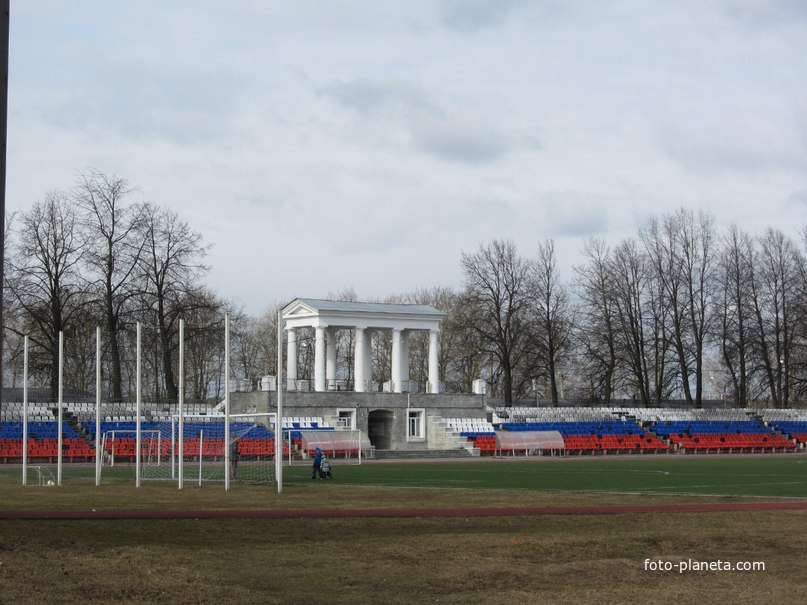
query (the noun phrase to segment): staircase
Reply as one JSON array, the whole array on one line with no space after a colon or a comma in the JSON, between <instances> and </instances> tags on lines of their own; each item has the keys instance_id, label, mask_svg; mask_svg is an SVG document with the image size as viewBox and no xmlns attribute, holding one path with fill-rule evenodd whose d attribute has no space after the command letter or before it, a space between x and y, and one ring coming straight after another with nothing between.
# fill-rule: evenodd
<instances>
[{"instance_id":1,"label":"staircase","mask_svg":"<svg viewBox=\"0 0 807 605\"><path fill-rule=\"evenodd\" d=\"M466 457L461 453L457 454L457 452L465 452L469 455L474 456L479 456L481 451L476 448L465 438L448 426L440 416L428 416L426 429L427 433L427 441L433 451L441 451L454 452L454 456L449 455L446 457Z\"/></svg>"},{"instance_id":2,"label":"staircase","mask_svg":"<svg viewBox=\"0 0 807 605\"><path fill-rule=\"evenodd\" d=\"M435 459L449 459L468 458L472 457L472 453L466 449L436 450L431 449L427 450L376 450L374 458L377 460L387 460L391 459L402 460Z\"/></svg>"},{"instance_id":3,"label":"staircase","mask_svg":"<svg viewBox=\"0 0 807 605\"><path fill-rule=\"evenodd\" d=\"M94 440L92 435L88 429L82 424L74 413L65 408L63 410L63 422L67 423L72 428L90 445L94 447ZM58 422L58 408L53 408L52 412L56 421Z\"/></svg>"}]
</instances>

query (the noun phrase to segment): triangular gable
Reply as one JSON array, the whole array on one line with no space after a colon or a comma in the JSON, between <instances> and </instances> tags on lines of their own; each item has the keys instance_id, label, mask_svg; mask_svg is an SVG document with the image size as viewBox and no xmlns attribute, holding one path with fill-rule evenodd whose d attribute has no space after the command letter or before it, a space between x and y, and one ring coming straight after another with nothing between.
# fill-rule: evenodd
<instances>
[{"instance_id":1,"label":"triangular gable","mask_svg":"<svg viewBox=\"0 0 807 605\"><path fill-rule=\"evenodd\" d=\"M283 314L283 318L305 317L318 314L319 310L297 298L289 304Z\"/></svg>"}]
</instances>

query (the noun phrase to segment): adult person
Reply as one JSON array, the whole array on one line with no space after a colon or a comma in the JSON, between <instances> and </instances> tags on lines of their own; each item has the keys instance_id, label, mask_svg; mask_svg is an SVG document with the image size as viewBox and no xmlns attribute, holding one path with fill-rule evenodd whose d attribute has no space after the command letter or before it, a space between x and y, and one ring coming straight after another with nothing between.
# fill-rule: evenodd
<instances>
[{"instance_id":1,"label":"adult person","mask_svg":"<svg viewBox=\"0 0 807 605\"><path fill-rule=\"evenodd\" d=\"M317 446L315 453L313 461L312 480L317 478L319 474L320 470L321 462L323 457L323 453L321 449Z\"/></svg>"}]
</instances>

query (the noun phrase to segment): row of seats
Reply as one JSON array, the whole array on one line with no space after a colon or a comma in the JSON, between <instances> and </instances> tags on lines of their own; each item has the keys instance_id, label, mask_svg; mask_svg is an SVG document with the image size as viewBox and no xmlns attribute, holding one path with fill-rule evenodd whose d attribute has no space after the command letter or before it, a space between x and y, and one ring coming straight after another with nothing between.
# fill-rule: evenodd
<instances>
[{"instance_id":1,"label":"row of seats","mask_svg":"<svg viewBox=\"0 0 807 605\"><path fill-rule=\"evenodd\" d=\"M782 416L790 420L774 420L775 413L766 415L772 422L762 422L757 415L745 410L695 410L628 408L621 410L611 410L600 408L527 408L523 410L514 408L514 412L541 418L541 421L521 422L502 422L498 430L519 431L558 431L563 437L566 452L632 451L731 452L765 452L794 451L807 443L807 410L788 410ZM480 441L478 435L469 435L468 439L484 453L490 449L496 451L494 432L490 442ZM599 416L599 421L563 420L571 417L571 410L575 411L578 417Z\"/></svg>"},{"instance_id":2,"label":"row of seats","mask_svg":"<svg viewBox=\"0 0 807 605\"><path fill-rule=\"evenodd\" d=\"M511 431L557 431L564 435L629 435L633 434L644 435L645 431L636 423L632 421L625 421L613 420L608 422L600 421L553 422L502 423L501 429Z\"/></svg>"},{"instance_id":3,"label":"row of seats","mask_svg":"<svg viewBox=\"0 0 807 605\"><path fill-rule=\"evenodd\" d=\"M593 407L560 407L544 408L521 406L511 406L513 407L496 408L492 411L501 421L524 422L552 422L606 421L615 419L612 410Z\"/></svg>"},{"instance_id":4,"label":"row of seats","mask_svg":"<svg viewBox=\"0 0 807 605\"><path fill-rule=\"evenodd\" d=\"M788 414L776 417L797 419L796 416L807 421L807 410L762 410L728 409L699 409L616 407L611 408L599 407L543 407L513 406L507 407L488 408L489 412L497 418L499 422L552 422L607 421L615 419L635 419L640 422L660 422L670 420L748 420L756 414L762 415L766 413L778 414L783 413Z\"/></svg>"},{"instance_id":5,"label":"row of seats","mask_svg":"<svg viewBox=\"0 0 807 605\"><path fill-rule=\"evenodd\" d=\"M485 435L495 434L495 429L493 425L485 419L479 418L446 418L442 420L448 427L464 436Z\"/></svg>"},{"instance_id":6,"label":"row of seats","mask_svg":"<svg viewBox=\"0 0 807 605\"><path fill-rule=\"evenodd\" d=\"M700 420L707 421L713 420L732 421L749 420L749 412L743 409L689 409L667 408L620 408L613 411L621 415L635 418L641 422L690 421L696 421Z\"/></svg>"},{"instance_id":7,"label":"row of seats","mask_svg":"<svg viewBox=\"0 0 807 605\"><path fill-rule=\"evenodd\" d=\"M202 440L190 438L183 441L183 457L197 457L201 449L201 456L215 459L225 457L224 439L212 439ZM275 453L275 442L273 438L242 438L237 441L237 453L243 457L272 457ZM106 451L113 453L116 458L130 458L136 456L136 440L132 438L122 438L106 444ZM171 443L163 440L159 447L160 458L167 459L171 458ZM157 455L158 451L153 444L145 444L141 450L141 455ZM283 455L288 455L290 450L286 442L282 444Z\"/></svg>"},{"instance_id":8,"label":"row of seats","mask_svg":"<svg viewBox=\"0 0 807 605\"><path fill-rule=\"evenodd\" d=\"M41 439L54 438L58 437L58 423L53 421L46 422L28 422L28 434L30 438L37 438ZM22 422L12 422L4 421L0 423L0 438L22 439L24 427ZM63 437L79 437L79 435L72 426L65 422L62 422L62 431Z\"/></svg>"},{"instance_id":9,"label":"row of seats","mask_svg":"<svg viewBox=\"0 0 807 605\"><path fill-rule=\"evenodd\" d=\"M782 421L775 421L768 425L779 431L791 438L807 442L807 420L803 421L798 421L784 420Z\"/></svg>"},{"instance_id":10,"label":"row of seats","mask_svg":"<svg viewBox=\"0 0 807 605\"><path fill-rule=\"evenodd\" d=\"M328 429L333 427L321 417L292 417L288 418L284 418L283 425L283 430L292 429Z\"/></svg>"},{"instance_id":11,"label":"row of seats","mask_svg":"<svg viewBox=\"0 0 807 605\"><path fill-rule=\"evenodd\" d=\"M671 434L669 440L683 452L708 452L712 450L719 451L727 450L732 451L745 450L762 452L767 451L773 452L778 451L795 451L798 446L791 440L781 435L773 434L735 434L724 435L709 433L702 434L683 435Z\"/></svg>"},{"instance_id":12,"label":"row of seats","mask_svg":"<svg viewBox=\"0 0 807 605\"><path fill-rule=\"evenodd\" d=\"M497 440L494 432L494 435L486 434L478 434L466 435L467 439L478 449L483 453L491 453L497 450Z\"/></svg>"},{"instance_id":13,"label":"row of seats","mask_svg":"<svg viewBox=\"0 0 807 605\"><path fill-rule=\"evenodd\" d=\"M683 434L705 434L709 433L718 434L737 434L772 433L771 429L760 422L748 420L740 421L724 421L685 420L681 421L665 421L657 423L650 428L658 435Z\"/></svg>"},{"instance_id":14,"label":"row of seats","mask_svg":"<svg viewBox=\"0 0 807 605\"><path fill-rule=\"evenodd\" d=\"M130 402L100 402L101 412L110 411L121 414L134 413L136 409L136 403ZM66 402L61 403L63 408L74 413L81 411L96 411L96 402ZM140 409L176 413L178 403L165 403L143 402ZM214 406L201 403L187 403L183 403L183 409L188 413L210 413ZM40 410L47 411L58 407L58 402L28 402L28 411ZM22 410L25 404L20 401L3 402L4 408L11 410Z\"/></svg>"},{"instance_id":15,"label":"row of seats","mask_svg":"<svg viewBox=\"0 0 807 605\"><path fill-rule=\"evenodd\" d=\"M107 421L121 421L134 418L137 412L136 405L132 403L113 403L101 402L100 407L100 417ZM172 417L178 414L178 404L144 403L141 406L141 420L157 419L163 421L170 421ZM46 421L54 419L58 404L52 403L30 402L27 408L27 416L29 421ZM96 404L85 402L63 402L63 410L74 415L82 422L86 422L94 420L96 416ZM21 422L25 419L23 402L4 402L0 414L0 420ZM186 403L183 407L183 414L188 415L217 415L214 407L206 404Z\"/></svg>"},{"instance_id":16,"label":"row of seats","mask_svg":"<svg viewBox=\"0 0 807 605\"><path fill-rule=\"evenodd\" d=\"M609 452L635 451L664 452L668 451L669 445L662 441L657 437L650 435L627 434L619 435L572 435L564 436L564 444L567 451L581 453L591 450Z\"/></svg>"},{"instance_id":17,"label":"row of seats","mask_svg":"<svg viewBox=\"0 0 807 605\"><path fill-rule=\"evenodd\" d=\"M563 437L563 451L570 454L595 453L613 453L646 452L657 453L669 451L669 445L654 436L628 435L568 435ZM467 438L480 451L481 455L487 455L499 452L506 454L513 451L512 447L503 447L499 445L495 435L474 435Z\"/></svg>"},{"instance_id":18,"label":"row of seats","mask_svg":"<svg viewBox=\"0 0 807 605\"><path fill-rule=\"evenodd\" d=\"M77 438L63 438L62 445L62 458L68 462L86 462L95 458L95 449L83 439ZM30 459L46 458L50 463L58 457L58 439L48 439L28 440L28 455ZM23 443L21 439L0 439L0 460L6 462L10 459L21 459L23 454Z\"/></svg>"},{"instance_id":19,"label":"row of seats","mask_svg":"<svg viewBox=\"0 0 807 605\"><path fill-rule=\"evenodd\" d=\"M64 438L62 447L63 459L69 462L86 462L94 460L96 449L84 439ZM275 443L273 438L242 438L237 443L237 449L240 455L249 456L259 455L266 456L273 456ZM30 459L47 458L50 463L58 457L58 440L54 439L28 440L28 455ZM136 456L136 437L122 437L108 440L105 444L105 450L117 458L128 458ZM141 455L158 455L163 458L169 458L171 454L171 443L168 439L160 441L145 439L141 445ZM21 459L23 454L23 443L21 439L0 439L0 459L6 462L10 459ZM224 455L224 441L220 439L209 439L201 442L202 455L209 457L220 457ZM183 451L186 456L198 455L200 448L200 439L185 439L183 445ZM284 443L284 452L288 454L288 446Z\"/></svg>"},{"instance_id":20,"label":"row of seats","mask_svg":"<svg viewBox=\"0 0 807 605\"><path fill-rule=\"evenodd\" d=\"M194 421L194 422L183 422L183 434L185 438L198 438L200 434L205 438L223 438L225 431L224 423L220 422L212 423ZM238 421L231 421L230 426L231 437L247 433L251 438L271 437L272 433L266 426ZM178 431L178 426L169 422L141 422L141 433L159 431L163 439L170 440L173 431ZM133 421L123 422L101 422L101 435L107 435L113 432L122 433L135 432L137 428L137 423ZM90 435L95 435L96 428L94 423L86 426Z\"/></svg>"},{"instance_id":21,"label":"row of seats","mask_svg":"<svg viewBox=\"0 0 807 605\"><path fill-rule=\"evenodd\" d=\"M807 410L803 409L763 409L755 411L765 422L773 422L782 420L799 421L803 421L807 422Z\"/></svg>"},{"instance_id":22,"label":"row of seats","mask_svg":"<svg viewBox=\"0 0 807 605\"><path fill-rule=\"evenodd\" d=\"M209 422L187 421L183 423L184 433L187 437L198 437L201 432L206 437L224 437L225 427L223 422ZM247 433L252 438L272 436L272 432L265 426L242 421L230 421L230 434L238 436ZM27 422L28 437L42 439L58 437L58 423L53 421L46 422ZM130 420L125 421L104 421L100 423L101 433L105 435L114 432L135 432L137 428L137 422ZM144 421L140 423L141 432L148 432L159 431L164 438L171 439L172 430L176 431L177 423L165 422ZM19 439L23 438L24 423L3 421L0 424L0 438ZM62 437L81 437L76 429L67 422L62 422ZM96 431L96 423L85 423L83 427L89 436L94 436ZM333 427L326 427L326 430L334 430Z\"/></svg>"}]
</instances>

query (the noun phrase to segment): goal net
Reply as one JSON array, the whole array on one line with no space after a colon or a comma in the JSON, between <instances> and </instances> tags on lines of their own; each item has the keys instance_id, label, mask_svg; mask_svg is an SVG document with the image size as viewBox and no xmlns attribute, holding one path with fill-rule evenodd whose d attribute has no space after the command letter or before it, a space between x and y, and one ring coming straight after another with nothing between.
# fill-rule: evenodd
<instances>
[{"instance_id":1,"label":"goal net","mask_svg":"<svg viewBox=\"0 0 807 605\"><path fill-rule=\"evenodd\" d=\"M173 416L170 422L160 423L159 429L151 432L141 432L141 479L148 480L161 479L197 483L225 480L228 464L230 481L253 483L269 483L275 481L275 414L271 413L230 414L228 440L225 416L195 415L183 415L181 424L179 416Z\"/></svg>"},{"instance_id":2,"label":"goal net","mask_svg":"<svg viewBox=\"0 0 807 605\"><path fill-rule=\"evenodd\" d=\"M361 464L362 459L372 456L372 446L360 430L342 429L339 430L309 430L299 431L299 441L291 447L297 446L304 453L306 458L313 458L318 448L333 462L338 460L338 464ZM298 440L293 438L293 442Z\"/></svg>"}]
</instances>

